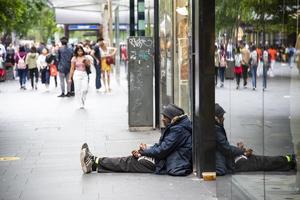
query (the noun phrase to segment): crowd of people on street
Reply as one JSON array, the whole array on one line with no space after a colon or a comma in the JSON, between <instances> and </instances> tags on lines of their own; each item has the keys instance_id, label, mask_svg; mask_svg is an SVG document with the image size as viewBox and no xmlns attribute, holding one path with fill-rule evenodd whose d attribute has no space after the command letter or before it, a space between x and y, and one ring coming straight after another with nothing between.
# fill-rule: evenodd
<instances>
[{"instance_id":1,"label":"crowd of people on street","mask_svg":"<svg viewBox=\"0 0 300 200\"><path fill-rule=\"evenodd\" d=\"M39 81L43 84L46 91L49 91L49 87L51 78L52 76L56 88L58 85L57 75L58 76L60 85L61 93L58 97L77 97L80 108L84 108L86 97L88 91L89 75L92 71L91 69L94 68L96 78L95 83L96 90L99 91L103 84L105 93L111 92L111 78L110 76L112 67L115 63L117 48L108 46L107 45L103 38L99 38L95 44L88 41L80 42L75 45L68 44L68 38L62 37L59 43L48 46L43 43L36 45L21 45L16 49L12 44L7 47L0 43L0 62L1 66L0 77L6 77L10 76L11 79L18 79L21 90L27 90L27 80L30 80L30 83L32 90L38 90L38 85ZM121 59L126 63L127 61L127 53L126 48L124 44L120 50Z\"/></svg>"},{"instance_id":2,"label":"crowd of people on street","mask_svg":"<svg viewBox=\"0 0 300 200\"><path fill-rule=\"evenodd\" d=\"M276 48L273 46L257 46L254 44L249 45L241 41L236 47L230 42L226 44L215 45L214 62L215 60L215 85L218 86L218 80L220 80L220 88L224 87L224 82L226 75L226 69L232 61L234 67L233 70L235 76L236 84L236 90L240 89L240 84L241 78L243 81L243 87L247 89L248 81L248 77L251 76L252 89L255 90L257 89L257 77L262 75L263 83L263 91L265 91L267 87L267 77L273 77L275 76L274 72L275 62L287 62L291 69L295 58L296 50L292 45L286 48L284 47ZM228 77L231 79L232 77Z\"/></svg>"}]
</instances>

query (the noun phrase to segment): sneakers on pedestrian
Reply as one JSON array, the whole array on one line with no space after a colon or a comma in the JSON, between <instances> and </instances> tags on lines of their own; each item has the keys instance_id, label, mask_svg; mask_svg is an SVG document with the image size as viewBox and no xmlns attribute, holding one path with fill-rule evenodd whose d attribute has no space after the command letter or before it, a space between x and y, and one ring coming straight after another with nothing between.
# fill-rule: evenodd
<instances>
[{"instance_id":1,"label":"sneakers on pedestrian","mask_svg":"<svg viewBox=\"0 0 300 200\"><path fill-rule=\"evenodd\" d=\"M63 93L58 96L59 97L65 97L65 94Z\"/></svg>"},{"instance_id":2,"label":"sneakers on pedestrian","mask_svg":"<svg viewBox=\"0 0 300 200\"><path fill-rule=\"evenodd\" d=\"M80 161L82 169L84 173L89 173L93 171L93 166L95 162L94 158L95 158L92 153L91 153L87 144L88 143L84 143L81 148L80 157Z\"/></svg>"}]
</instances>

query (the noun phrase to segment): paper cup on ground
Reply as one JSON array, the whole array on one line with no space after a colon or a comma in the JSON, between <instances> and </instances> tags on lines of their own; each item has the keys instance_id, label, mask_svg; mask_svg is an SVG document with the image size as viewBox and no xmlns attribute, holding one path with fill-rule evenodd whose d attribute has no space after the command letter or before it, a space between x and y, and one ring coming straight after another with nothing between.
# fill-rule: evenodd
<instances>
[{"instance_id":1,"label":"paper cup on ground","mask_svg":"<svg viewBox=\"0 0 300 200\"><path fill-rule=\"evenodd\" d=\"M204 181L209 181L216 180L216 172L203 172L202 175Z\"/></svg>"}]
</instances>

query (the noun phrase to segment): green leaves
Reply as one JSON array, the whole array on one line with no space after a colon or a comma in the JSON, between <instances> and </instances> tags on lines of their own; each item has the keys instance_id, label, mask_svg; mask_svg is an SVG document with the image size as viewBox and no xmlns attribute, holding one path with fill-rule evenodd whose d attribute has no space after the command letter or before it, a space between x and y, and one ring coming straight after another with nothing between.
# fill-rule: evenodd
<instances>
[{"instance_id":1,"label":"green leaves","mask_svg":"<svg viewBox=\"0 0 300 200\"><path fill-rule=\"evenodd\" d=\"M46 0L0 0L0 32L9 33L14 32L21 37L25 36L29 30L33 29L48 30L41 33L46 35L42 37L44 38L49 37L49 33L53 34L56 27L53 11L48 5Z\"/></svg>"}]
</instances>

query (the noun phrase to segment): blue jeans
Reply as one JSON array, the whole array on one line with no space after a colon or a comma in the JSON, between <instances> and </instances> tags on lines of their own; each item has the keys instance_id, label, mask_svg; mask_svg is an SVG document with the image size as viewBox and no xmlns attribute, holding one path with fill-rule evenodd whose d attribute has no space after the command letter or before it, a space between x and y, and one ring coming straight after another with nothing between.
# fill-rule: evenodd
<instances>
[{"instance_id":1,"label":"blue jeans","mask_svg":"<svg viewBox=\"0 0 300 200\"><path fill-rule=\"evenodd\" d=\"M99 65L100 64L96 64L95 66L96 74L96 80L95 81L96 89L100 89L101 87L101 69Z\"/></svg>"},{"instance_id":2,"label":"blue jeans","mask_svg":"<svg viewBox=\"0 0 300 200\"><path fill-rule=\"evenodd\" d=\"M50 83L50 73L49 69L42 69L41 74L41 81L44 85L45 84L49 85Z\"/></svg>"},{"instance_id":3,"label":"blue jeans","mask_svg":"<svg viewBox=\"0 0 300 200\"><path fill-rule=\"evenodd\" d=\"M221 83L224 83L225 71L225 67L219 67L219 71L220 79Z\"/></svg>"},{"instance_id":4,"label":"blue jeans","mask_svg":"<svg viewBox=\"0 0 300 200\"><path fill-rule=\"evenodd\" d=\"M25 86L26 82L27 74L27 72L28 74L27 69L18 69L19 81L21 87L24 86Z\"/></svg>"},{"instance_id":5,"label":"blue jeans","mask_svg":"<svg viewBox=\"0 0 300 200\"><path fill-rule=\"evenodd\" d=\"M253 65L252 67L251 65L251 72L252 78L251 76L252 80L252 84L253 88L256 88L257 74L257 65Z\"/></svg>"}]
</instances>

